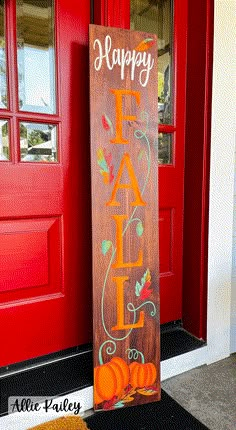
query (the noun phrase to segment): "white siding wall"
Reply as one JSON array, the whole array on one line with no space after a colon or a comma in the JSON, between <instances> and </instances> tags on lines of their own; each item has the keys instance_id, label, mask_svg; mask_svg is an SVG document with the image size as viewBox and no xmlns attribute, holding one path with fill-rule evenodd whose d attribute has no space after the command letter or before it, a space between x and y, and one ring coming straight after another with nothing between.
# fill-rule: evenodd
<instances>
[{"instance_id":1,"label":"white siding wall","mask_svg":"<svg viewBox=\"0 0 236 430\"><path fill-rule=\"evenodd\" d=\"M236 150L235 152L235 171L234 192L234 212L233 233L233 241L232 262L232 282L231 303L231 353L236 352Z\"/></svg>"},{"instance_id":2,"label":"white siding wall","mask_svg":"<svg viewBox=\"0 0 236 430\"><path fill-rule=\"evenodd\" d=\"M235 146L234 167L234 209L233 232L233 238L232 261L232 279L231 302L231 353L236 352L236 148ZM231 68L233 79L233 87L234 107L232 113L232 140L234 133L235 145L236 143L236 54L235 43L232 47L232 57L233 63ZM236 0L231 0L234 5L232 7L234 14L234 32L236 25ZM233 40L235 41L235 35Z\"/></svg>"},{"instance_id":3,"label":"white siding wall","mask_svg":"<svg viewBox=\"0 0 236 430\"><path fill-rule=\"evenodd\" d=\"M209 360L221 359L224 353L230 352L230 329L232 309L232 248L233 226L234 192L235 158L235 142L234 138L235 126L235 38L235 0L215 0L214 50L213 71L212 129L211 146L210 197L209 230L209 255L208 278L208 338Z\"/></svg>"}]
</instances>

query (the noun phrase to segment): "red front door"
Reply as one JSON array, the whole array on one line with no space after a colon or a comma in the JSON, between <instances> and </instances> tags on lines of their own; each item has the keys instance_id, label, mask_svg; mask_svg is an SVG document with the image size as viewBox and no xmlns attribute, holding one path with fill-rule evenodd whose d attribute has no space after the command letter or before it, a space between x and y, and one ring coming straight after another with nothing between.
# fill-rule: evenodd
<instances>
[{"instance_id":1,"label":"red front door","mask_svg":"<svg viewBox=\"0 0 236 430\"><path fill-rule=\"evenodd\" d=\"M0 75L1 94L0 107L0 290L0 366L3 366L71 347L89 341L91 328L91 272L89 154L88 26L90 21L90 1L75 2L64 0L53 1L5 0L0 7L1 46L0 51L1 70Z\"/></svg>"},{"instance_id":2,"label":"red front door","mask_svg":"<svg viewBox=\"0 0 236 430\"><path fill-rule=\"evenodd\" d=\"M158 113L159 125L158 148L159 174L159 226L160 238L159 242L160 252L160 320L162 324L182 319L182 284L183 262L183 233L184 211L184 160L185 138L186 75L187 15L187 0L131 0L122 3L124 8L123 14L124 18L120 20L121 24L132 29L156 33L158 37Z\"/></svg>"}]
</instances>

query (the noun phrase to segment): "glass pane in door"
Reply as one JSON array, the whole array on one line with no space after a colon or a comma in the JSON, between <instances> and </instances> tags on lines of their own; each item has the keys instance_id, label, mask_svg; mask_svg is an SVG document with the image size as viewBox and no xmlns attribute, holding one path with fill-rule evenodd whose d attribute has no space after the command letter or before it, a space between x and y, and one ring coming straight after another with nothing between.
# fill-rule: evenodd
<instances>
[{"instance_id":1,"label":"glass pane in door","mask_svg":"<svg viewBox=\"0 0 236 430\"><path fill-rule=\"evenodd\" d=\"M57 139L57 130L56 125L39 123L21 122L20 125L20 139L21 157L21 161L26 162L58 162Z\"/></svg>"},{"instance_id":2,"label":"glass pane in door","mask_svg":"<svg viewBox=\"0 0 236 430\"><path fill-rule=\"evenodd\" d=\"M0 1L0 108L4 108L3 109L7 107L7 89L6 70L6 61L5 40L5 1L1 0Z\"/></svg>"},{"instance_id":3,"label":"glass pane in door","mask_svg":"<svg viewBox=\"0 0 236 430\"><path fill-rule=\"evenodd\" d=\"M130 28L136 30L157 34L158 38L158 109L159 123L164 124L169 124L173 123L173 63L172 56L173 34L173 9L172 0L131 0L131 5Z\"/></svg>"},{"instance_id":4,"label":"glass pane in door","mask_svg":"<svg viewBox=\"0 0 236 430\"><path fill-rule=\"evenodd\" d=\"M55 56L54 33L54 4L53 0L17 0L17 40L19 95L19 109L25 111L47 113L56 113L55 100Z\"/></svg>"},{"instance_id":5,"label":"glass pane in door","mask_svg":"<svg viewBox=\"0 0 236 430\"><path fill-rule=\"evenodd\" d=\"M10 158L9 142L8 129L8 121L3 119L0 119L0 161L8 161Z\"/></svg>"},{"instance_id":6,"label":"glass pane in door","mask_svg":"<svg viewBox=\"0 0 236 430\"><path fill-rule=\"evenodd\" d=\"M159 164L172 164L173 160L172 152L173 140L173 134L171 133L159 133L158 136L158 160Z\"/></svg>"}]
</instances>

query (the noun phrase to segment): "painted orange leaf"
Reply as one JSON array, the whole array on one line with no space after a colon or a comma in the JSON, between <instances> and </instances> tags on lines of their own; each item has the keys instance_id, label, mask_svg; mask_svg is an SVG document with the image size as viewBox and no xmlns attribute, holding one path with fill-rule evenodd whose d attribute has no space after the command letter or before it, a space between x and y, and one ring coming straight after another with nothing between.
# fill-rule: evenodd
<instances>
[{"instance_id":1,"label":"painted orange leaf","mask_svg":"<svg viewBox=\"0 0 236 430\"><path fill-rule=\"evenodd\" d=\"M97 162L101 169L100 170L101 175L103 176L103 180L105 184L111 184L114 178L114 174L113 173L114 167L112 164L112 157L111 153L107 154L105 149L99 148L97 151Z\"/></svg>"},{"instance_id":2,"label":"painted orange leaf","mask_svg":"<svg viewBox=\"0 0 236 430\"><path fill-rule=\"evenodd\" d=\"M132 397L136 392L137 391L130 386L125 389L124 389L122 393L119 397L115 396L110 400L104 403L103 409L111 410L112 409L120 408L124 407L125 403L128 403L133 401L134 399L134 397ZM128 388L129 391L127 391Z\"/></svg>"},{"instance_id":3,"label":"painted orange leaf","mask_svg":"<svg viewBox=\"0 0 236 430\"><path fill-rule=\"evenodd\" d=\"M155 43L155 39L149 38L147 38L145 39L139 43L139 45L134 49L137 51L145 51L152 47Z\"/></svg>"},{"instance_id":4,"label":"painted orange leaf","mask_svg":"<svg viewBox=\"0 0 236 430\"><path fill-rule=\"evenodd\" d=\"M133 401L134 399L134 397L128 396L123 399L122 400L123 403L127 403Z\"/></svg>"},{"instance_id":5,"label":"painted orange leaf","mask_svg":"<svg viewBox=\"0 0 236 430\"><path fill-rule=\"evenodd\" d=\"M156 390L150 389L145 387L137 390L138 393L146 396L150 396L156 394L157 394L158 391Z\"/></svg>"},{"instance_id":6,"label":"painted orange leaf","mask_svg":"<svg viewBox=\"0 0 236 430\"><path fill-rule=\"evenodd\" d=\"M123 396L121 400L125 403L130 402L134 400L134 397L132 397L136 392L136 390L132 388L131 389L131 390L127 392L127 393L124 397Z\"/></svg>"},{"instance_id":7,"label":"painted orange leaf","mask_svg":"<svg viewBox=\"0 0 236 430\"><path fill-rule=\"evenodd\" d=\"M119 396L120 398L119 402L118 402L113 406L116 408L123 407L125 403L128 403L133 401L134 399L134 397L133 397L136 392L136 390L130 385L128 385L123 391L121 395Z\"/></svg>"}]
</instances>

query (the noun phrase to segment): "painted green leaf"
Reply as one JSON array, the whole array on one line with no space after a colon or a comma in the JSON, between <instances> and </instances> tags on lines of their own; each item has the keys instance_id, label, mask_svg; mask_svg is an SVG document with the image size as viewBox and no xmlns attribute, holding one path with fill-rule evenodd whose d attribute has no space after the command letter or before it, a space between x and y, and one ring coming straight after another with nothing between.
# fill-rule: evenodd
<instances>
[{"instance_id":1,"label":"painted green leaf","mask_svg":"<svg viewBox=\"0 0 236 430\"><path fill-rule=\"evenodd\" d=\"M144 286L146 282L151 280L151 276L150 271L151 270L147 269L143 276L141 280L141 283L142 287Z\"/></svg>"},{"instance_id":2,"label":"painted green leaf","mask_svg":"<svg viewBox=\"0 0 236 430\"><path fill-rule=\"evenodd\" d=\"M114 403L114 408L120 408L124 407L124 403L121 401L117 402L115 405Z\"/></svg>"},{"instance_id":3,"label":"painted green leaf","mask_svg":"<svg viewBox=\"0 0 236 430\"><path fill-rule=\"evenodd\" d=\"M142 287L138 281L136 281L135 292L136 296L139 297L142 289Z\"/></svg>"},{"instance_id":4,"label":"painted green leaf","mask_svg":"<svg viewBox=\"0 0 236 430\"><path fill-rule=\"evenodd\" d=\"M106 254L112 245L112 242L108 240L103 240L102 243L102 254L105 255L106 255Z\"/></svg>"},{"instance_id":5,"label":"painted green leaf","mask_svg":"<svg viewBox=\"0 0 236 430\"><path fill-rule=\"evenodd\" d=\"M143 157L144 151L145 150L141 149L138 155L138 161L141 161L142 157Z\"/></svg>"},{"instance_id":6,"label":"painted green leaf","mask_svg":"<svg viewBox=\"0 0 236 430\"><path fill-rule=\"evenodd\" d=\"M141 300L143 300L149 297L153 290L151 288L150 290L151 282L151 276L150 271L151 270L147 269L141 279L141 282L136 281L135 290L135 292L136 296L141 298Z\"/></svg>"},{"instance_id":7,"label":"painted green leaf","mask_svg":"<svg viewBox=\"0 0 236 430\"><path fill-rule=\"evenodd\" d=\"M136 226L136 232L139 237L142 236L144 229L142 222L143 221L139 221Z\"/></svg>"}]
</instances>

